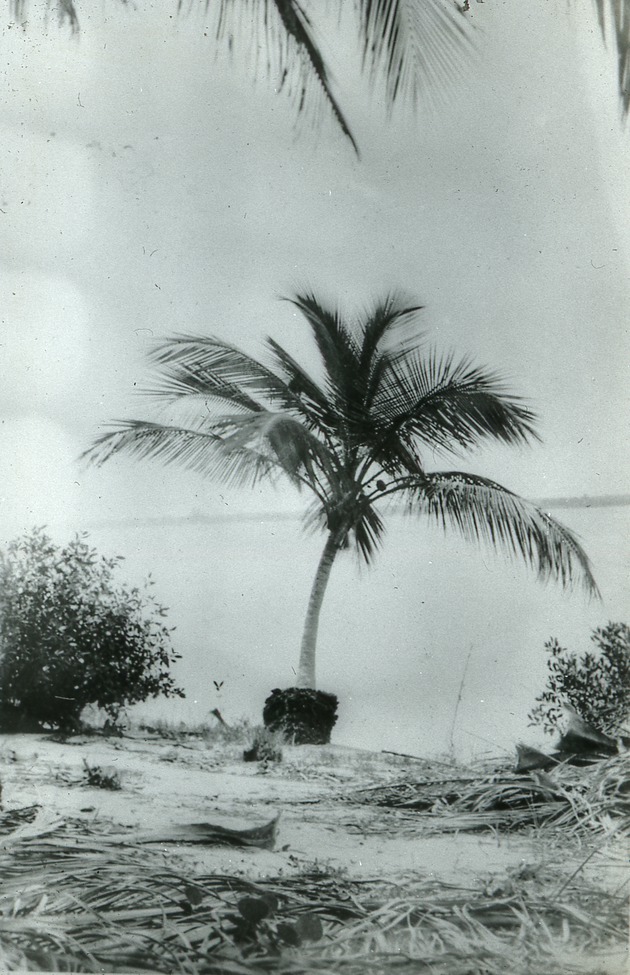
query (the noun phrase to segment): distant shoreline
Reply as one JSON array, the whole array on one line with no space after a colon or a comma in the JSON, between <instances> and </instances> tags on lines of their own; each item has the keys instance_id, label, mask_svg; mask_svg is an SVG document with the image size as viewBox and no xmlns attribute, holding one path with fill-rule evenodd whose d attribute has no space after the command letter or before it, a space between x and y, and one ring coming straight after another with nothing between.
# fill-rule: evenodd
<instances>
[{"instance_id":1,"label":"distant shoreline","mask_svg":"<svg viewBox=\"0 0 630 975\"><path fill-rule=\"evenodd\" d=\"M229 512L219 514L205 514L198 512L182 515L143 518L105 519L90 522L86 527L90 528L125 527L148 525L218 524L224 522L262 522L297 521L302 519L304 513L299 511L291 512ZM599 496L564 497L535 499L533 503L538 507L544 509L581 509L626 506L630 505L630 495L603 495ZM391 514L403 514L403 507L391 509Z\"/></svg>"},{"instance_id":2,"label":"distant shoreline","mask_svg":"<svg viewBox=\"0 0 630 975\"><path fill-rule=\"evenodd\" d=\"M543 498L533 502L539 507L568 508L615 507L630 505L630 495L612 495L590 496L585 495L577 497Z\"/></svg>"}]
</instances>

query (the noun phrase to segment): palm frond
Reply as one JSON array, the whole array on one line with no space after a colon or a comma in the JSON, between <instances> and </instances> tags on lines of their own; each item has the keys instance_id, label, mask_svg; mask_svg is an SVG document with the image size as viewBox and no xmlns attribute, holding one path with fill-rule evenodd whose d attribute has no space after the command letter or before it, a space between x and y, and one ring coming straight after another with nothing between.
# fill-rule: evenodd
<instances>
[{"instance_id":1,"label":"palm frond","mask_svg":"<svg viewBox=\"0 0 630 975\"><path fill-rule=\"evenodd\" d=\"M264 452L295 483L306 483L317 492L318 475L329 477L335 466L335 457L327 446L307 429L301 422L288 414L267 412L240 419L230 433L222 438L222 450L229 451L254 450ZM220 422L214 425L215 430L220 429Z\"/></svg>"},{"instance_id":2,"label":"palm frond","mask_svg":"<svg viewBox=\"0 0 630 975\"><path fill-rule=\"evenodd\" d=\"M205 392L209 397L214 396L233 405L239 403L245 408L254 411L264 408L255 397L261 397L266 404L278 405L284 408L299 408L299 400L280 376L253 357L227 342L212 336L176 335L155 346L150 355L151 362L160 367L160 383L151 392L174 397L192 392Z\"/></svg>"},{"instance_id":3,"label":"palm frond","mask_svg":"<svg viewBox=\"0 0 630 975\"><path fill-rule=\"evenodd\" d=\"M336 123L351 144L357 155L359 151L346 118L333 92L327 66L308 16L299 0L206 0L206 9L216 15L215 35L218 42L226 42L231 53L236 40L243 39L248 47L255 75L263 70L274 84L276 91L284 91L294 102L298 115L310 115L312 121L318 122L324 109L331 112ZM185 4L179 0L180 8Z\"/></svg>"},{"instance_id":4,"label":"palm frond","mask_svg":"<svg viewBox=\"0 0 630 975\"><path fill-rule=\"evenodd\" d=\"M368 410L384 369L418 345L418 334L416 330L410 345L410 319L422 306L413 304L401 295L389 293L368 311L365 319L350 323L344 320L338 311L327 308L312 294L301 294L289 300L302 312L311 327L328 378L326 399L332 407L333 419L339 425L340 419L346 425L348 437L355 443L361 443ZM287 378L293 383L303 388L304 393L313 395L304 384L302 371L277 344L270 342Z\"/></svg>"},{"instance_id":5,"label":"palm frond","mask_svg":"<svg viewBox=\"0 0 630 975\"><path fill-rule=\"evenodd\" d=\"M112 431L102 435L82 455L81 459L100 466L116 455L124 454L139 460L154 459L168 465L173 464L214 479L227 485L238 487L253 487L263 478L272 480L284 472L279 462L262 452L245 446L226 448L222 438L212 433L145 421L128 420L120 422Z\"/></svg>"},{"instance_id":6,"label":"palm frond","mask_svg":"<svg viewBox=\"0 0 630 975\"><path fill-rule=\"evenodd\" d=\"M328 309L313 294L303 293L287 299L301 311L310 326L325 369L329 387L331 392L339 404L345 403L348 398L352 378L358 368L361 352L360 344L345 323L338 311Z\"/></svg>"},{"instance_id":7,"label":"palm frond","mask_svg":"<svg viewBox=\"0 0 630 975\"><path fill-rule=\"evenodd\" d=\"M417 328L410 329L413 323L413 317L425 307L421 305L412 303L401 294L392 291L376 303L368 313L362 332L360 363L363 371L373 370L378 352L387 352L389 357L405 354L410 348L418 345L420 334Z\"/></svg>"},{"instance_id":8,"label":"palm frond","mask_svg":"<svg viewBox=\"0 0 630 975\"><path fill-rule=\"evenodd\" d=\"M401 488L408 497L410 509L424 513L447 529L456 528L465 539L488 542L493 548L501 548L511 556L520 558L544 580L555 579L568 589L577 580L591 596L600 596L588 558L574 535L564 526L534 505L492 481L481 477L458 472L439 472L430 474L418 484L410 483Z\"/></svg>"},{"instance_id":9,"label":"palm frond","mask_svg":"<svg viewBox=\"0 0 630 975\"><path fill-rule=\"evenodd\" d=\"M84 453L83 458L100 466L116 454L124 453L139 459L153 458L167 464L175 463L206 476L210 476L224 483L246 486L254 485L264 476L286 475L297 487L306 485L319 494L319 477L324 476L334 463L328 448L295 419L285 414L264 411L244 416L240 414L226 414L212 419L199 415L195 424L187 427L143 421L126 421L102 436Z\"/></svg>"},{"instance_id":10,"label":"palm frond","mask_svg":"<svg viewBox=\"0 0 630 975\"><path fill-rule=\"evenodd\" d=\"M468 23L452 0L357 0L362 38L364 67L373 83L383 71L385 75L387 99L391 107L399 97L409 98L414 105L428 85L433 93L443 92L456 75L462 56L471 43Z\"/></svg>"},{"instance_id":11,"label":"palm frond","mask_svg":"<svg viewBox=\"0 0 630 975\"><path fill-rule=\"evenodd\" d=\"M277 342L272 338L267 338L267 346L272 353L273 359L293 397L290 404L292 412L302 415L309 424L324 431L335 427L337 419L333 403L319 385L299 363Z\"/></svg>"},{"instance_id":12,"label":"palm frond","mask_svg":"<svg viewBox=\"0 0 630 975\"><path fill-rule=\"evenodd\" d=\"M508 393L505 384L496 374L475 366L467 359L456 362L452 355L440 356L434 353L424 357L415 351L401 357L383 373L373 404L374 422L381 428L383 441L406 434L434 448L444 450L469 449L486 437L511 445L525 444L539 439L534 426L536 416L519 398Z\"/></svg>"},{"instance_id":13,"label":"palm frond","mask_svg":"<svg viewBox=\"0 0 630 975\"><path fill-rule=\"evenodd\" d=\"M623 117L627 118L630 108L630 0L594 0L600 29L605 44L608 37L608 22L613 36L617 59L617 72L618 88Z\"/></svg>"},{"instance_id":14,"label":"palm frond","mask_svg":"<svg viewBox=\"0 0 630 975\"><path fill-rule=\"evenodd\" d=\"M378 510L365 494L356 491L344 497L338 493L332 493L313 503L306 511L303 523L306 530L314 532L325 531L337 536L341 548L347 548L352 544L361 560L367 564L371 564L378 550L385 531L385 525Z\"/></svg>"},{"instance_id":15,"label":"palm frond","mask_svg":"<svg viewBox=\"0 0 630 975\"><path fill-rule=\"evenodd\" d=\"M365 414L369 411L385 370L418 346L421 335L414 325L414 317L424 306L411 304L400 294L390 293L370 310L361 329L361 352L355 382L357 388L354 407L360 424L364 422Z\"/></svg>"},{"instance_id":16,"label":"palm frond","mask_svg":"<svg viewBox=\"0 0 630 975\"><path fill-rule=\"evenodd\" d=\"M385 529L384 523L377 509L372 505L364 501L360 513L353 524L353 533L354 541L357 551L368 566L378 551Z\"/></svg>"},{"instance_id":17,"label":"palm frond","mask_svg":"<svg viewBox=\"0 0 630 975\"><path fill-rule=\"evenodd\" d=\"M73 0L46 0L46 17L51 9L55 9L60 24L68 23L73 34L79 33L80 27L77 6ZM27 14L28 0L11 0L10 5L13 15L17 21L22 22L26 20ZM121 0L123 4L128 0Z\"/></svg>"},{"instance_id":18,"label":"palm frond","mask_svg":"<svg viewBox=\"0 0 630 975\"><path fill-rule=\"evenodd\" d=\"M358 156L360 152L339 105L332 92L324 59L314 39L309 19L297 0L272 0L289 39L290 37L310 69L314 73L321 88L322 93L343 133L350 141ZM302 87L301 104L306 92L305 83Z\"/></svg>"}]
</instances>

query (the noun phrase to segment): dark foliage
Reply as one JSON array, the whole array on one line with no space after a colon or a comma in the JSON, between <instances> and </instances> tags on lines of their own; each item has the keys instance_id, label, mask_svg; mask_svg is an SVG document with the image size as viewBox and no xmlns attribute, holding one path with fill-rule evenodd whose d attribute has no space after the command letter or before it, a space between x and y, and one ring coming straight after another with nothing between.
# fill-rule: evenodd
<instances>
[{"instance_id":1,"label":"dark foliage","mask_svg":"<svg viewBox=\"0 0 630 975\"><path fill-rule=\"evenodd\" d=\"M226 919L231 926L231 933L235 943L241 946L242 952L245 957L259 952L261 948L272 957L279 955L283 946L299 947L306 941L319 941L323 936L323 924L316 914L302 914L295 920L284 921L275 917L279 907L279 900L273 893L264 892L259 896L245 896L237 902L237 913L229 915Z\"/></svg>"},{"instance_id":2,"label":"dark foliage","mask_svg":"<svg viewBox=\"0 0 630 975\"><path fill-rule=\"evenodd\" d=\"M569 705L585 721L604 734L614 735L619 733L630 712L630 627L623 623L610 623L606 627L595 629L591 638L597 648L597 652L587 652L580 656L560 646L555 637L546 643L545 647L549 653L547 687L536 699L538 703L529 715L530 723L542 725L546 732L554 734L565 706Z\"/></svg>"},{"instance_id":3,"label":"dark foliage","mask_svg":"<svg viewBox=\"0 0 630 975\"><path fill-rule=\"evenodd\" d=\"M113 575L121 559L100 557L81 534L64 547L58 547L40 530L36 530L12 542L5 553L0 553L0 724L8 730L34 730L43 725L69 732L79 727L81 711L90 703L99 706L114 723L122 707L159 695L184 696L169 674L169 667L177 657L171 646L171 629L164 624L165 609L155 601L147 582L142 590L118 584Z\"/></svg>"},{"instance_id":4,"label":"dark foliage","mask_svg":"<svg viewBox=\"0 0 630 975\"><path fill-rule=\"evenodd\" d=\"M329 744L332 729L337 720L337 713L338 700L336 695L312 689L295 687L284 689L274 689L266 700L263 711L264 725L272 731L279 732L288 740L296 744Z\"/></svg>"}]
</instances>

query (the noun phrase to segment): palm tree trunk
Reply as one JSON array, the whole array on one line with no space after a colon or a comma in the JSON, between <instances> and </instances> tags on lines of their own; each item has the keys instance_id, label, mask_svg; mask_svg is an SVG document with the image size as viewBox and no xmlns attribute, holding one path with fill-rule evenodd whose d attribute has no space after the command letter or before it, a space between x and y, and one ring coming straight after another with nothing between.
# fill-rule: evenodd
<instances>
[{"instance_id":1,"label":"palm tree trunk","mask_svg":"<svg viewBox=\"0 0 630 975\"><path fill-rule=\"evenodd\" d=\"M310 596L302 639L297 682L298 687L315 689L316 685L315 663L318 628L321 607L334 560L340 548L338 541L331 532L328 537L319 562Z\"/></svg>"}]
</instances>

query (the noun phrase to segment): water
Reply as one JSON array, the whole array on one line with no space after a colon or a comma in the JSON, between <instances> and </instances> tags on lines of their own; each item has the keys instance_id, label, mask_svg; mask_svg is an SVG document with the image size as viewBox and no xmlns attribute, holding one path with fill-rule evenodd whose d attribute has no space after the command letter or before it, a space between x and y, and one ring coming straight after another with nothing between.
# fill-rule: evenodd
<instances>
[{"instance_id":1,"label":"water","mask_svg":"<svg viewBox=\"0 0 630 975\"><path fill-rule=\"evenodd\" d=\"M588 601L582 592L565 593L551 585L544 587L524 568L415 520L393 515L381 554L372 569L359 569L353 555L342 554L333 570L320 624L318 685L340 696L340 717L333 740L355 746L436 755L454 751L459 758L510 751L518 739L541 744L541 732L527 727L527 715L546 680L544 641L555 635L563 645L579 651L588 650L591 630L611 620L628 620L630 601L627 567L630 507L567 509L554 514L579 535L592 560L604 602ZM124 574L135 583L151 571L159 598L169 607L176 648L183 655L174 672L187 693L186 701L155 701L142 706L143 715L194 722L206 720L211 709L218 706L228 722L245 716L258 722L265 697L272 688L293 685L304 613L323 538L304 535L297 520L226 521L210 523L143 524L91 529L91 539L101 551L126 555ZM212 681L224 682L219 692Z\"/></svg>"}]
</instances>

